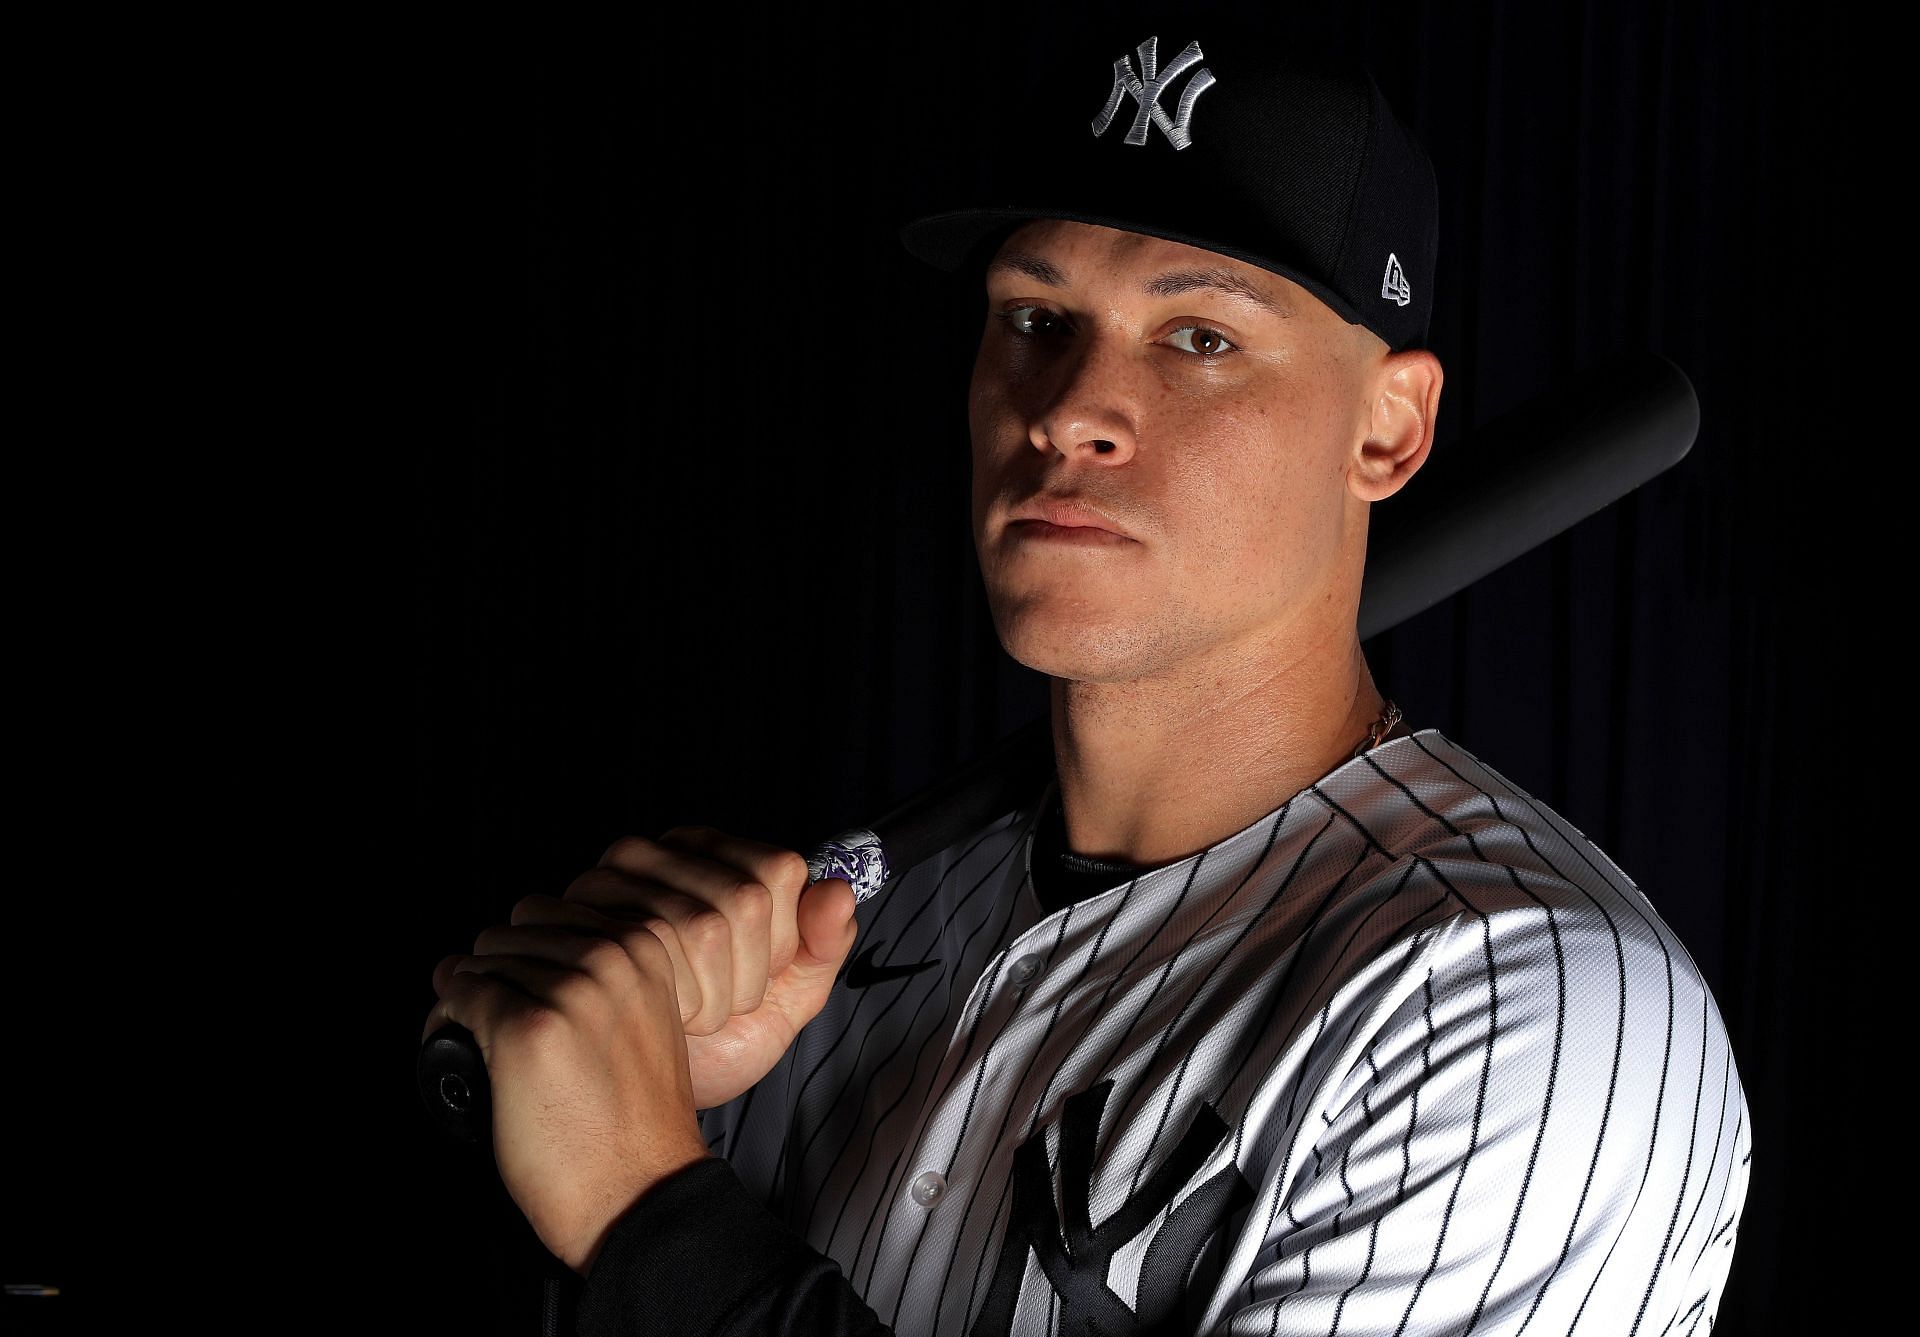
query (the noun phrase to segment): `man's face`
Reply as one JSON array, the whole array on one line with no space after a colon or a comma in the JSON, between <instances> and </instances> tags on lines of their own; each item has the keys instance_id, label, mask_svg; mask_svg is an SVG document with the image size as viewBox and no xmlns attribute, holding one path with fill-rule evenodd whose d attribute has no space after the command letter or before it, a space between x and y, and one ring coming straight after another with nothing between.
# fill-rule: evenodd
<instances>
[{"instance_id":1,"label":"man's face","mask_svg":"<svg viewBox=\"0 0 1920 1337\"><path fill-rule=\"evenodd\" d=\"M1055 677L1116 683L1154 675L1216 651L1257 655L1294 630L1318 636L1363 557L1368 483L1349 486L1386 345L1281 276L1215 253L1145 235L1045 218L1028 223L1004 241L986 275L987 316L971 382L972 522L977 551L1000 640L1016 661ZM1126 537L1084 542L1017 519L1038 494L1070 495L1107 516ZM1273 305L1197 281L1202 275L1264 295Z\"/></svg>"}]
</instances>

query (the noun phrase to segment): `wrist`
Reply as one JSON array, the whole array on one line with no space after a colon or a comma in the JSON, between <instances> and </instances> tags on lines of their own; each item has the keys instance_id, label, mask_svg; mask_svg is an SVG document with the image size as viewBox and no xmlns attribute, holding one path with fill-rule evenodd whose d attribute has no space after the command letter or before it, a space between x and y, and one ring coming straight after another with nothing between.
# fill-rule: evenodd
<instances>
[{"instance_id":1,"label":"wrist","mask_svg":"<svg viewBox=\"0 0 1920 1337\"><path fill-rule=\"evenodd\" d=\"M607 1215L583 1239L581 1245L561 1253L561 1260L582 1279L586 1278L612 1230L637 1202L664 1181L712 1157L704 1143L697 1141L690 1145L682 1145L673 1152L649 1159L630 1183L628 1191L619 1199L617 1209Z\"/></svg>"}]
</instances>

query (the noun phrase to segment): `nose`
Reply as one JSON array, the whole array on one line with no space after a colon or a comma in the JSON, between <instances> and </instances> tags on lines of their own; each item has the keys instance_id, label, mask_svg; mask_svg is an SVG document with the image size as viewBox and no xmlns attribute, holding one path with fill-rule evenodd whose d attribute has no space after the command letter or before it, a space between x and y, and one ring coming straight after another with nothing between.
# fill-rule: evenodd
<instances>
[{"instance_id":1,"label":"nose","mask_svg":"<svg viewBox=\"0 0 1920 1337\"><path fill-rule=\"evenodd\" d=\"M1029 442L1043 453L1056 451L1069 458L1082 458L1104 465L1120 465L1130 460L1137 446L1133 430L1133 399L1123 353L1090 340L1079 357L1062 364L1057 391L1029 421Z\"/></svg>"}]
</instances>

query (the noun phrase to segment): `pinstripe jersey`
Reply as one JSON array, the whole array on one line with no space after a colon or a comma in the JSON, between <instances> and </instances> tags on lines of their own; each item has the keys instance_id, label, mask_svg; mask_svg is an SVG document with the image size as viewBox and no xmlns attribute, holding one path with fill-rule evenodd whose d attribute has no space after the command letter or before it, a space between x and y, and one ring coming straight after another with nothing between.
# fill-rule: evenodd
<instances>
[{"instance_id":1,"label":"pinstripe jersey","mask_svg":"<svg viewBox=\"0 0 1920 1337\"><path fill-rule=\"evenodd\" d=\"M1710 1329L1733 1256L1751 1157L1752 1125L1722 1017L1694 962L1633 881L1575 827L1431 727L1354 757L1235 835L1049 914L1034 895L1029 862L1034 826L1058 784L894 879L858 909L859 937L827 1004L765 1079L731 1103L698 1114L711 1148L772 1211L839 1268L885 1323L904 1333L1685 1334Z\"/></svg>"}]
</instances>

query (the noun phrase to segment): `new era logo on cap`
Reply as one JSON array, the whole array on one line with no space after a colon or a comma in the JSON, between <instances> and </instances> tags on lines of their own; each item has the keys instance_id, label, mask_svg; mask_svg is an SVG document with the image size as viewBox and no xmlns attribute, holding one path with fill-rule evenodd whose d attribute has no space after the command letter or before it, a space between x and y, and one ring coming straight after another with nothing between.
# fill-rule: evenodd
<instances>
[{"instance_id":1,"label":"new era logo on cap","mask_svg":"<svg viewBox=\"0 0 1920 1337\"><path fill-rule=\"evenodd\" d=\"M1134 74L1129 57L1123 55L1114 61L1112 88L1104 108L1091 124L1094 137L1103 136L1126 94L1136 99L1136 113L1124 143L1143 146L1147 141L1149 121L1160 128L1176 150L1188 147L1192 141L1189 128L1194 102L1216 81L1209 69L1203 67L1188 81L1179 101L1176 114L1172 119L1158 104L1159 96L1179 75L1205 58L1196 40L1190 43L1163 72L1157 69L1157 36L1150 36L1135 49L1140 61L1140 75Z\"/></svg>"},{"instance_id":2,"label":"new era logo on cap","mask_svg":"<svg viewBox=\"0 0 1920 1337\"><path fill-rule=\"evenodd\" d=\"M1395 301L1399 306L1406 306L1411 300L1410 286L1395 254L1390 252L1381 287L1381 296Z\"/></svg>"}]
</instances>

